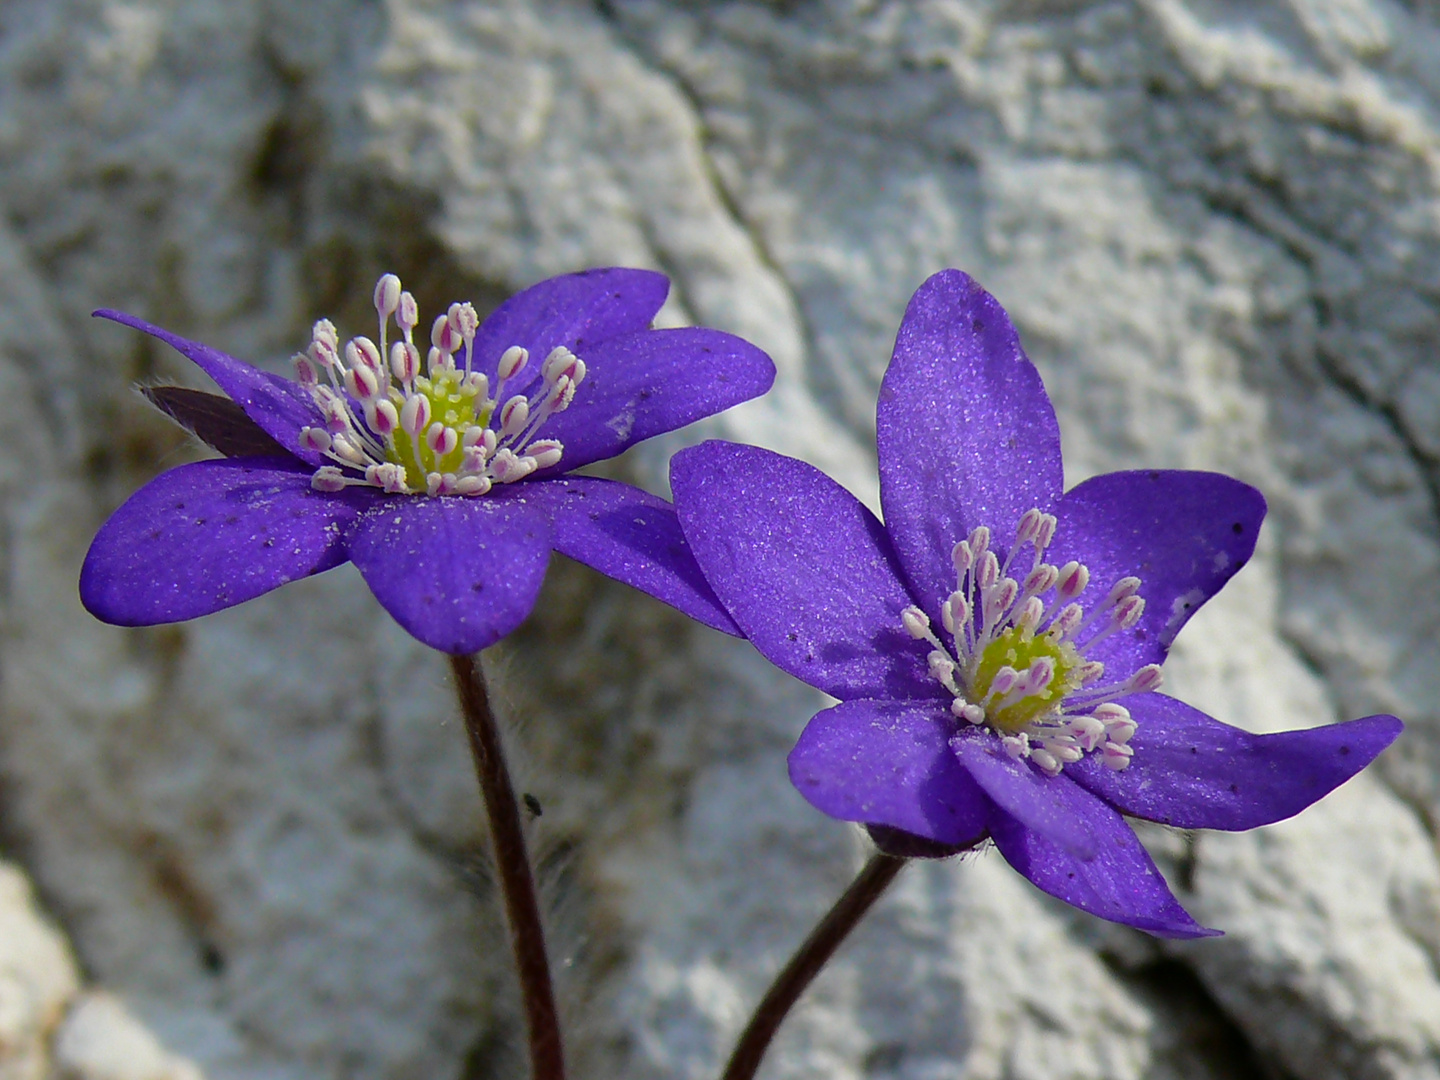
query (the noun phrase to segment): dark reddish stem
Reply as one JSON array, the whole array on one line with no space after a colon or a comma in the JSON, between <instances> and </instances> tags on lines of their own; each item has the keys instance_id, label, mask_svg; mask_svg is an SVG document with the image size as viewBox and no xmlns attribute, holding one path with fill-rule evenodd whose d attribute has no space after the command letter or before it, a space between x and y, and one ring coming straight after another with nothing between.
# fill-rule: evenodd
<instances>
[{"instance_id":1,"label":"dark reddish stem","mask_svg":"<svg viewBox=\"0 0 1440 1080\"><path fill-rule=\"evenodd\" d=\"M506 766L500 734L489 704L488 693L478 657L451 655L450 659L466 724L472 754L492 834L495 861L503 895L527 1024L533 1080L564 1080L563 1047L538 901L515 793Z\"/></svg>"},{"instance_id":2,"label":"dark reddish stem","mask_svg":"<svg viewBox=\"0 0 1440 1080\"><path fill-rule=\"evenodd\" d=\"M869 860L856 878L806 939L776 978L757 1007L739 1040L722 1076L722 1080L752 1080L778 1028L805 990L895 878L908 860L877 851Z\"/></svg>"}]
</instances>

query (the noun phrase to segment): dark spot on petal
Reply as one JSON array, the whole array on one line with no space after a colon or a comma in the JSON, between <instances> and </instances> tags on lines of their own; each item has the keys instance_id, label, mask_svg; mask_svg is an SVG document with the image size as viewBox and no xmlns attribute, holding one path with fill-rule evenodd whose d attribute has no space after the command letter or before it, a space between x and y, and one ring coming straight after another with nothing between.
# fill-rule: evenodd
<instances>
[{"instance_id":1,"label":"dark spot on petal","mask_svg":"<svg viewBox=\"0 0 1440 1080\"><path fill-rule=\"evenodd\" d=\"M977 334L983 332L985 325L982 319L978 318L974 318L972 321L972 331Z\"/></svg>"},{"instance_id":2,"label":"dark spot on petal","mask_svg":"<svg viewBox=\"0 0 1440 1080\"><path fill-rule=\"evenodd\" d=\"M792 631L787 633L787 639L792 642L796 642L798 638L796 633Z\"/></svg>"},{"instance_id":3,"label":"dark spot on petal","mask_svg":"<svg viewBox=\"0 0 1440 1080\"><path fill-rule=\"evenodd\" d=\"M484 584L481 582L476 582L472 584L472 592L478 593L482 592L484 588Z\"/></svg>"},{"instance_id":4,"label":"dark spot on petal","mask_svg":"<svg viewBox=\"0 0 1440 1080\"><path fill-rule=\"evenodd\" d=\"M642 389L637 396L640 401L644 401L653 396L653 391L649 389Z\"/></svg>"},{"instance_id":5,"label":"dark spot on petal","mask_svg":"<svg viewBox=\"0 0 1440 1080\"><path fill-rule=\"evenodd\" d=\"M1158 481L1160 478L1160 472L1151 470L1153 471L1148 472L1148 478L1152 481Z\"/></svg>"},{"instance_id":6,"label":"dark spot on petal","mask_svg":"<svg viewBox=\"0 0 1440 1080\"><path fill-rule=\"evenodd\" d=\"M806 662L815 662L815 657L813 653L808 653L805 658Z\"/></svg>"},{"instance_id":7,"label":"dark spot on petal","mask_svg":"<svg viewBox=\"0 0 1440 1080\"><path fill-rule=\"evenodd\" d=\"M183 501L180 501L175 504L174 509L179 510L183 510L187 504Z\"/></svg>"},{"instance_id":8,"label":"dark spot on petal","mask_svg":"<svg viewBox=\"0 0 1440 1080\"><path fill-rule=\"evenodd\" d=\"M1198 754L1198 748L1195 746L1190 746L1190 754Z\"/></svg>"},{"instance_id":9,"label":"dark spot on petal","mask_svg":"<svg viewBox=\"0 0 1440 1080\"><path fill-rule=\"evenodd\" d=\"M1340 746L1338 751L1341 756L1347 756L1350 754L1351 750L1347 745Z\"/></svg>"},{"instance_id":10,"label":"dark spot on petal","mask_svg":"<svg viewBox=\"0 0 1440 1080\"><path fill-rule=\"evenodd\" d=\"M204 518L198 518L194 520L196 526L204 526L208 520Z\"/></svg>"},{"instance_id":11,"label":"dark spot on petal","mask_svg":"<svg viewBox=\"0 0 1440 1080\"><path fill-rule=\"evenodd\" d=\"M1074 871L1067 872L1067 877L1071 879L1075 879L1076 875Z\"/></svg>"},{"instance_id":12,"label":"dark spot on petal","mask_svg":"<svg viewBox=\"0 0 1440 1080\"><path fill-rule=\"evenodd\" d=\"M263 543L263 547L268 548L273 547L275 542L273 538L267 538Z\"/></svg>"},{"instance_id":13,"label":"dark spot on petal","mask_svg":"<svg viewBox=\"0 0 1440 1080\"><path fill-rule=\"evenodd\" d=\"M1234 783L1229 785L1229 789L1232 794L1238 793L1238 785Z\"/></svg>"},{"instance_id":14,"label":"dark spot on petal","mask_svg":"<svg viewBox=\"0 0 1440 1080\"><path fill-rule=\"evenodd\" d=\"M1238 535L1243 533L1244 529L1243 524L1239 522L1232 523L1232 532Z\"/></svg>"}]
</instances>

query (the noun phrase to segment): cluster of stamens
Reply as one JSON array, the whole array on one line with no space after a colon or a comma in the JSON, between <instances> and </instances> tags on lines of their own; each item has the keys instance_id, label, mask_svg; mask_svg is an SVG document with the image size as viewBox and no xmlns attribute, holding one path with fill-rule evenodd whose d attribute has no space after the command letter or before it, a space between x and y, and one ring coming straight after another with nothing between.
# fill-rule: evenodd
<instances>
[{"instance_id":1,"label":"cluster of stamens","mask_svg":"<svg viewBox=\"0 0 1440 1080\"><path fill-rule=\"evenodd\" d=\"M929 673L952 694L951 711L961 721L993 730L1013 759L1029 759L1050 776L1090 752L1099 752L1105 765L1118 771L1129 766L1136 723L1118 698L1157 690L1161 683L1160 665L1145 665L1124 681L1104 684L1105 665L1087 655L1099 642L1136 626L1145 608L1139 577L1121 577L1088 615L1076 599L1086 591L1090 576L1087 566L1074 560L1058 568L1043 561L1058 519L1033 508L1020 517L1016 539L1002 563L990 546L990 530L982 525L954 547L952 555L958 586L941 606L944 629L953 644L953 652L937 635L924 611L912 605L901 614L909 635L933 646L928 658ZM1023 576L1012 576L1012 565L1026 546L1034 552L1031 567Z\"/></svg>"},{"instance_id":2,"label":"cluster of stamens","mask_svg":"<svg viewBox=\"0 0 1440 1080\"><path fill-rule=\"evenodd\" d=\"M393 494L484 495L496 484L510 484L560 461L564 447L557 440L534 438L548 417L568 407L585 375L585 363L562 345L542 361L538 390L505 398L506 385L519 386L530 359L526 349L513 345L500 356L492 389L488 375L475 370L474 343L480 320L471 303L456 303L434 320L424 367L413 335L419 319L416 301L394 274L384 274L376 285L373 302L379 318L379 343L361 335L347 342L342 353L334 324L323 319L315 324L307 351L294 357L295 371L324 418L324 425L304 428L300 444L334 462L320 467L311 480L315 490L334 492L350 485L372 486ZM401 340L388 341L391 318L400 332Z\"/></svg>"}]
</instances>

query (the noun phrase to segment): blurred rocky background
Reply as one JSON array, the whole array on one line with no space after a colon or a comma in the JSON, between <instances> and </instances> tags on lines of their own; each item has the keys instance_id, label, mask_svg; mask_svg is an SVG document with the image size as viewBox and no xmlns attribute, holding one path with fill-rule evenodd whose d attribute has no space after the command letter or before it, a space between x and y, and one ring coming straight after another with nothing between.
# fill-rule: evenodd
<instances>
[{"instance_id":1,"label":"blurred rocky background","mask_svg":"<svg viewBox=\"0 0 1440 1080\"><path fill-rule=\"evenodd\" d=\"M658 267L675 281L663 319L735 330L769 350L781 371L772 396L621 464L627 475L663 492L665 455L683 440L722 433L812 459L873 502L873 399L906 298L934 269L964 267L1006 303L1056 399L1072 481L1137 465L1223 469L1262 487L1272 508L1257 560L1182 634L1168 671L1172 691L1238 725L1267 730L1393 710L1410 728L1376 768L1295 820L1251 835L1145 833L1184 902L1226 938L1173 946L1075 914L1043 898L992 854L911 867L790 1021L763 1072L771 1080L1420 1080L1440 1074L1440 157L1440 7L1432 0L599 0L2 0L0 30L0 1075L3 1080L475 1080L524 1076L516 1006L468 761L443 664L392 625L348 566L191 625L126 631L97 624L78 605L75 576L93 530L138 484L199 452L131 392L136 380L203 384L177 355L87 313L119 306L281 372L319 314L363 333L374 276L396 270L426 309L467 296L483 308L542 277L604 263ZM576 1078L709 1079L768 978L864 857L857 833L811 811L787 785L783 756L820 699L734 642L558 558L536 616L486 661L511 721L520 784L544 810L530 825L545 884Z\"/></svg>"}]
</instances>

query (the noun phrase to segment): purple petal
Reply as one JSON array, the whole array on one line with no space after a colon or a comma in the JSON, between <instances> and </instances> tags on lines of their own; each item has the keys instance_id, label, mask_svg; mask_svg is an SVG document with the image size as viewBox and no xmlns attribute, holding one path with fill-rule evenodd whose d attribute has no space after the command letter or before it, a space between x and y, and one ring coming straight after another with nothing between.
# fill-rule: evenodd
<instances>
[{"instance_id":1,"label":"purple petal","mask_svg":"<svg viewBox=\"0 0 1440 1080\"><path fill-rule=\"evenodd\" d=\"M511 345L525 348L531 353L528 366L514 386L517 392L538 376L540 365L554 348L564 344L590 363L588 352L594 344L616 336L646 329L666 299L670 284L665 276L652 271L622 268L603 268L549 278L510 297L486 318L478 330L474 345L474 369L485 372L493 380L499 358Z\"/></svg>"},{"instance_id":2,"label":"purple petal","mask_svg":"<svg viewBox=\"0 0 1440 1080\"><path fill-rule=\"evenodd\" d=\"M953 751L960 762L984 791L1000 808L1025 826L1082 860L1092 859L1096 853L1096 840L1085 817L1074 813L1073 801L1064 790L1071 782L1063 776L1049 777L1043 775L1028 763L1017 762L1004 752L997 738L987 732L962 732L951 741Z\"/></svg>"},{"instance_id":3,"label":"purple petal","mask_svg":"<svg viewBox=\"0 0 1440 1080\"><path fill-rule=\"evenodd\" d=\"M1365 767L1401 733L1401 721L1385 714L1312 729L1257 735L1226 725L1178 700L1152 692L1122 699L1139 726L1129 742L1135 751L1128 768L1116 773L1091 756L1065 768L1065 774L1124 813L1177 827L1246 830L1288 818L1312 804Z\"/></svg>"},{"instance_id":4,"label":"purple petal","mask_svg":"<svg viewBox=\"0 0 1440 1080\"><path fill-rule=\"evenodd\" d=\"M345 560L343 530L372 499L364 492L321 493L311 490L309 471L277 465L270 459L238 458L191 463L164 473L132 495L99 530L86 557L80 576L80 596L88 611L104 621L117 625L136 626L181 621L228 608L287 583L330 568Z\"/></svg>"},{"instance_id":5,"label":"purple petal","mask_svg":"<svg viewBox=\"0 0 1440 1080\"><path fill-rule=\"evenodd\" d=\"M776 368L766 354L738 337L712 329L690 328L639 332L611 339L590 347L582 356L588 371L570 407L545 422L540 436L560 440L565 454L556 469L568 470L617 455L632 444L684 426L765 393L773 383Z\"/></svg>"},{"instance_id":6,"label":"purple petal","mask_svg":"<svg viewBox=\"0 0 1440 1080\"><path fill-rule=\"evenodd\" d=\"M803 796L819 810L841 820L891 827L942 845L971 846L983 837L990 808L984 794L954 756L947 742L954 726L943 706L937 703L852 700L821 712L810 721L788 758L790 779Z\"/></svg>"},{"instance_id":7,"label":"purple petal","mask_svg":"<svg viewBox=\"0 0 1440 1080\"><path fill-rule=\"evenodd\" d=\"M1064 495L1055 511L1059 523L1047 560L1059 566L1074 558L1089 566L1091 584L1079 601L1087 610L1104 600L1115 580L1128 575L1140 577L1146 606L1141 621L1129 632L1115 634L1087 654L1107 664L1106 682L1122 680L1144 664L1161 662L1182 625L1248 561L1253 551L1266 508L1263 496L1249 485L1220 474L1191 471L1137 471L1106 474L1087 480Z\"/></svg>"},{"instance_id":8,"label":"purple petal","mask_svg":"<svg viewBox=\"0 0 1440 1080\"><path fill-rule=\"evenodd\" d=\"M708 626L737 636L741 633L706 581L683 536L673 507L661 498L622 483L593 477L564 477L526 483L500 495L521 498L548 513L554 533L553 549L661 600Z\"/></svg>"},{"instance_id":9,"label":"purple petal","mask_svg":"<svg viewBox=\"0 0 1440 1080\"><path fill-rule=\"evenodd\" d=\"M930 698L949 695L926 672L927 647L904 632L900 613L913 602L901 581L883 526L850 493L808 464L755 447L712 441L677 453L671 460L671 481L681 527L709 583L747 637L773 664L837 698Z\"/></svg>"},{"instance_id":10,"label":"purple petal","mask_svg":"<svg viewBox=\"0 0 1440 1080\"><path fill-rule=\"evenodd\" d=\"M303 428L321 423L319 414L308 393L298 383L260 370L204 344L183 338L139 318L115 310L101 309L93 314L145 332L170 345L197 365L265 432L288 451L314 467L325 463L321 455L300 446L299 435Z\"/></svg>"},{"instance_id":11,"label":"purple petal","mask_svg":"<svg viewBox=\"0 0 1440 1080\"><path fill-rule=\"evenodd\" d=\"M1048 511L1060 495L1063 483L1058 424L1038 373L1022 351L1015 329L1000 304L963 272L949 269L933 276L913 295L899 329L893 357L882 383L876 414L882 507L887 527L911 585L933 616L956 583L949 553L977 525L988 525L994 533L992 546L1002 557L1010 544L1020 515L1033 506Z\"/></svg>"},{"instance_id":12,"label":"purple petal","mask_svg":"<svg viewBox=\"0 0 1440 1080\"><path fill-rule=\"evenodd\" d=\"M1043 891L1083 911L1163 937L1188 938L1214 936L1219 932L1199 926L1182 908L1134 833L1117 812L1075 784L1066 784L1061 795L1072 804L1072 812L1088 822L1097 842L1097 853L1093 859L1082 860L998 809L993 813L989 828L1000 852L1015 869Z\"/></svg>"},{"instance_id":13,"label":"purple petal","mask_svg":"<svg viewBox=\"0 0 1440 1080\"><path fill-rule=\"evenodd\" d=\"M550 528L543 511L514 498L398 496L379 500L356 524L349 539L349 554L379 602L406 631L423 643L442 652L459 655L480 651L515 629L532 611L549 561Z\"/></svg>"}]
</instances>

